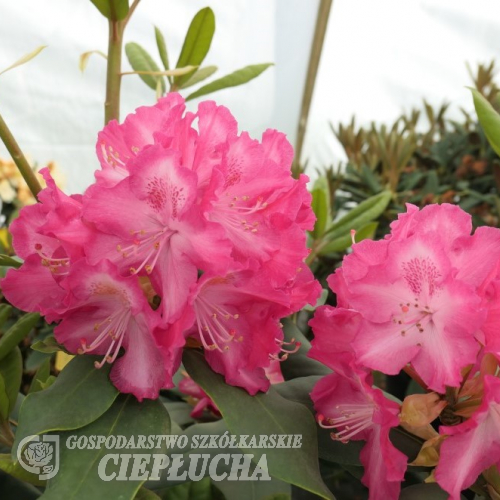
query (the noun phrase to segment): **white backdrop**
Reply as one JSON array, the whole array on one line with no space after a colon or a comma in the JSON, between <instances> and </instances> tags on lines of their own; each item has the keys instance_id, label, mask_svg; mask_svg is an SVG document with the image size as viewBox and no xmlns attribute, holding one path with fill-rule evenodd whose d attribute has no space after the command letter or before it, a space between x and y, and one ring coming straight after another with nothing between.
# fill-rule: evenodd
<instances>
[{"instance_id":1,"label":"white backdrop","mask_svg":"<svg viewBox=\"0 0 500 500\"><path fill-rule=\"evenodd\" d=\"M334 141L327 122L347 121L355 113L359 122L392 121L403 110L419 104L424 96L435 106L446 100L471 110L472 104L465 86L470 84L464 62L485 62L500 54L500 1L490 0L334 0L304 148L304 158L310 158L312 166L321 166L343 157L341 149ZM97 163L94 152L96 133L102 127L105 63L99 56L92 58L84 75L78 71L79 54L92 49L107 50L107 23L88 0L0 0L0 69L41 44L50 45L40 56L27 65L0 77L0 110L26 152L40 162L55 159L66 174L68 191L82 191L92 180ZM154 23L165 33L171 60L176 61L186 29L195 12L208 4L216 13L217 27L211 50L205 63L219 65L218 77L250 63L275 62L275 66L246 86L216 93L212 98L230 107L242 127L257 136L268 127L278 128L294 139L318 0L142 0L126 32L126 41L137 41L156 56L153 28ZM154 103L154 93L136 76L127 76L122 87L122 116L143 104Z\"/></svg>"}]
</instances>

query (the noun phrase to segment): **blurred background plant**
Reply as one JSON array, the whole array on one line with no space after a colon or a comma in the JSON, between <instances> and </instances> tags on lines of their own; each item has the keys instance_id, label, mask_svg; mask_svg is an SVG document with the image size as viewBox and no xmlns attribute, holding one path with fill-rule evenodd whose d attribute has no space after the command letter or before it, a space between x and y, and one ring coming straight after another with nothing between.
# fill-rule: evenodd
<instances>
[{"instance_id":1,"label":"blurred background plant","mask_svg":"<svg viewBox=\"0 0 500 500\"><path fill-rule=\"evenodd\" d=\"M389 231L389 225L405 208L406 202L422 207L431 203L454 203L472 215L474 226L498 226L500 213L500 159L487 140L485 134L476 117L461 109L462 120L448 119L449 104L445 103L436 109L424 100L421 108L403 114L390 125L373 123L368 126L358 125L354 116L349 124L331 125L332 132L341 144L347 157L347 162L329 166L323 171L318 171L319 177L313 186L313 204L318 220L310 239L311 252L309 260L318 278L324 280L340 262L352 243L350 229L356 230L356 242L368 237L383 238ZM494 108L500 108L498 87L494 80L495 66L493 60L489 65L479 64L475 72L468 69L474 86Z\"/></svg>"}]
</instances>

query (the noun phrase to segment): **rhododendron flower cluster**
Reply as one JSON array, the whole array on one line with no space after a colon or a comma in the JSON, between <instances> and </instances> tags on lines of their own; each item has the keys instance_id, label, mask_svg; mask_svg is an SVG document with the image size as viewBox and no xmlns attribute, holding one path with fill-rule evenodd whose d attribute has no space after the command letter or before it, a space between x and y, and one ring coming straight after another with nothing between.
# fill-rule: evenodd
<instances>
[{"instance_id":1,"label":"rhododendron flower cluster","mask_svg":"<svg viewBox=\"0 0 500 500\"><path fill-rule=\"evenodd\" d=\"M461 490L468 488L486 468L500 464L500 381L497 376L500 356L500 230L482 226L472 233L471 217L455 205L429 205L421 210L411 204L391 226L391 233L382 241L366 240L354 245L340 268L327 279L337 298L337 307L321 306L311 322L315 337L310 355L335 370L318 383L312 394L320 425L332 429L332 438L339 440L360 439L367 440L360 457L365 467L364 483L369 486L371 499L397 499L407 465L406 459L387 438L390 428L401 424L418 435L426 435L431 439L425 444L440 450L439 463L424 463L436 467L435 478L452 499L459 499ZM372 388L371 369L394 375L404 370L429 392L429 397L410 396L405 400L402 411L378 389ZM440 436L428 425L439 415L441 420Z\"/></svg>"},{"instance_id":2,"label":"rhododendron flower cluster","mask_svg":"<svg viewBox=\"0 0 500 500\"><path fill-rule=\"evenodd\" d=\"M280 319L316 301L321 289L303 260L307 254L304 231L312 228L315 220L306 186L307 177L291 178L290 171L293 150L283 134L273 130L266 131L260 142L238 131L236 121L227 109L212 102L201 102L196 113L186 112L183 98L174 92L150 107L141 107L121 124L111 121L98 136L97 152L101 165L94 184L81 196L67 196L57 188L46 169L43 173L48 187L40 193L38 204L24 208L11 226L14 248L24 262L19 270L11 269L0 285L8 301L26 311L40 311L47 319L58 323L54 331L57 340L73 353L100 355L97 367L112 362L111 379L120 391L135 394L139 399L157 397L160 389L171 387L187 337L204 349L211 368L224 375L228 383L246 388L251 394L268 389L270 381L264 374L272 361L284 358L295 346L284 343Z\"/></svg>"}]
</instances>

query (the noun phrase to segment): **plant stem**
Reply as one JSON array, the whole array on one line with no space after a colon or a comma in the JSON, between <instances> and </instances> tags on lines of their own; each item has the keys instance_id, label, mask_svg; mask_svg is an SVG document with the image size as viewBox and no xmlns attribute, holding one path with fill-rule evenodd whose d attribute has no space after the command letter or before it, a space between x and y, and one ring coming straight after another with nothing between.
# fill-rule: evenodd
<instances>
[{"instance_id":1,"label":"plant stem","mask_svg":"<svg viewBox=\"0 0 500 500\"><path fill-rule=\"evenodd\" d=\"M109 31L107 61L106 94L105 107L105 124L114 119L119 121L120 109L121 69L123 38L124 30L133 13L141 0L134 0L125 19L121 21L109 19Z\"/></svg>"},{"instance_id":2,"label":"plant stem","mask_svg":"<svg viewBox=\"0 0 500 500\"><path fill-rule=\"evenodd\" d=\"M125 26L124 22L109 20L109 33L107 63L106 96L105 105L105 124L114 119L119 121L120 109L121 66L121 62L123 38L123 34Z\"/></svg>"},{"instance_id":3,"label":"plant stem","mask_svg":"<svg viewBox=\"0 0 500 500\"><path fill-rule=\"evenodd\" d=\"M37 178L35 173L29 164L7 125L0 114L0 137L5 145L13 160L26 182L32 194L36 197L42 188Z\"/></svg>"}]
</instances>

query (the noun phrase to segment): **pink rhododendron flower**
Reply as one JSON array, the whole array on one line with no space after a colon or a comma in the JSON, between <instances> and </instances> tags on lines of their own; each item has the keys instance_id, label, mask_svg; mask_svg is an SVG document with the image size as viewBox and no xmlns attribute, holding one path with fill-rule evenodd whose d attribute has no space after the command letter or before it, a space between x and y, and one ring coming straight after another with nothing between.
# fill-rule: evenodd
<instances>
[{"instance_id":1,"label":"pink rhododendron flower","mask_svg":"<svg viewBox=\"0 0 500 500\"><path fill-rule=\"evenodd\" d=\"M68 291L68 307L62 316L62 320L54 331L56 339L72 352L81 354L86 353L101 355L103 359L95 365L100 368L104 363L114 363L110 376L114 384L121 392L134 394L138 399L158 397L159 390L166 385L164 361L153 335L160 317L150 307L137 281L133 279L121 277L111 262L103 261L95 266L90 266L81 259L63 283L63 287ZM122 346L125 351L124 355L118 358Z\"/></svg>"},{"instance_id":2,"label":"pink rhododendron flower","mask_svg":"<svg viewBox=\"0 0 500 500\"><path fill-rule=\"evenodd\" d=\"M500 379L487 374L484 379L484 397L481 405L470 419L459 425L440 428L440 433L449 436L441 445L440 458L435 474L436 480L441 487L450 494L450 500L459 500L461 491L471 486L482 472L492 465L500 466Z\"/></svg>"},{"instance_id":3,"label":"pink rhododendron flower","mask_svg":"<svg viewBox=\"0 0 500 500\"><path fill-rule=\"evenodd\" d=\"M365 470L362 482L370 489L369 500L396 500L399 496L400 484L404 477L407 465L407 457L393 446L389 439L389 430L399 424L398 416L400 409L396 403L387 399L380 390L371 388L371 378L368 374L352 372L349 378L337 372L326 376L316 384L311 394L315 409L318 413L318 422L321 427L332 430L332 438L345 443L351 440L362 440L367 441L361 452L360 458Z\"/></svg>"},{"instance_id":4,"label":"pink rhododendron flower","mask_svg":"<svg viewBox=\"0 0 500 500\"><path fill-rule=\"evenodd\" d=\"M307 176L294 181L289 170L294 151L282 133L267 131L260 142L237 130L237 122L227 109L212 102L201 102L196 113L185 112L184 99L173 92L153 106L139 108L121 124L111 121L98 136L97 153L102 168L83 196L65 196L47 176L48 187L40 195L41 204L25 209L12 227L16 251L25 261L20 270L10 270L1 288L8 299L25 310L42 312L49 321L60 321L55 335L70 351L103 355L101 363L112 362L111 378L120 391L134 393L139 399L157 397L160 387L170 387L187 337L194 337L204 347L209 363L232 384L244 387L252 394L269 386L265 373L273 360L284 359L297 347L284 342L279 319L301 309L306 303L314 304L322 289L303 261L307 254L305 230L314 227L314 215L310 207L311 197L306 188Z\"/></svg>"},{"instance_id":5,"label":"pink rhododendron flower","mask_svg":"<svg viewBox=\"0 0 500 500\"><path fill-rule=\"evenodd\" d=\"M330 282L333 290L337 292L339 305L358 311L364 321L352 344L358 364L390 374L396 374L409 362L428 387L439 392L444 392L446 386L460 386L462 368L474 362L479 349L480 330L488 311L483 305L481 288L497 267L497 259L483 258L479 266L465 265L471 259L480 258L480 248L500 244L499 231L478 231L471 237L470 217L458 207L450 205L427 206L421 212L413 208L392 226L393 234L385 240L375 242L367 240L353 246L353 253L345 258L342 268Z\"/></svg>"}]
</instances>

